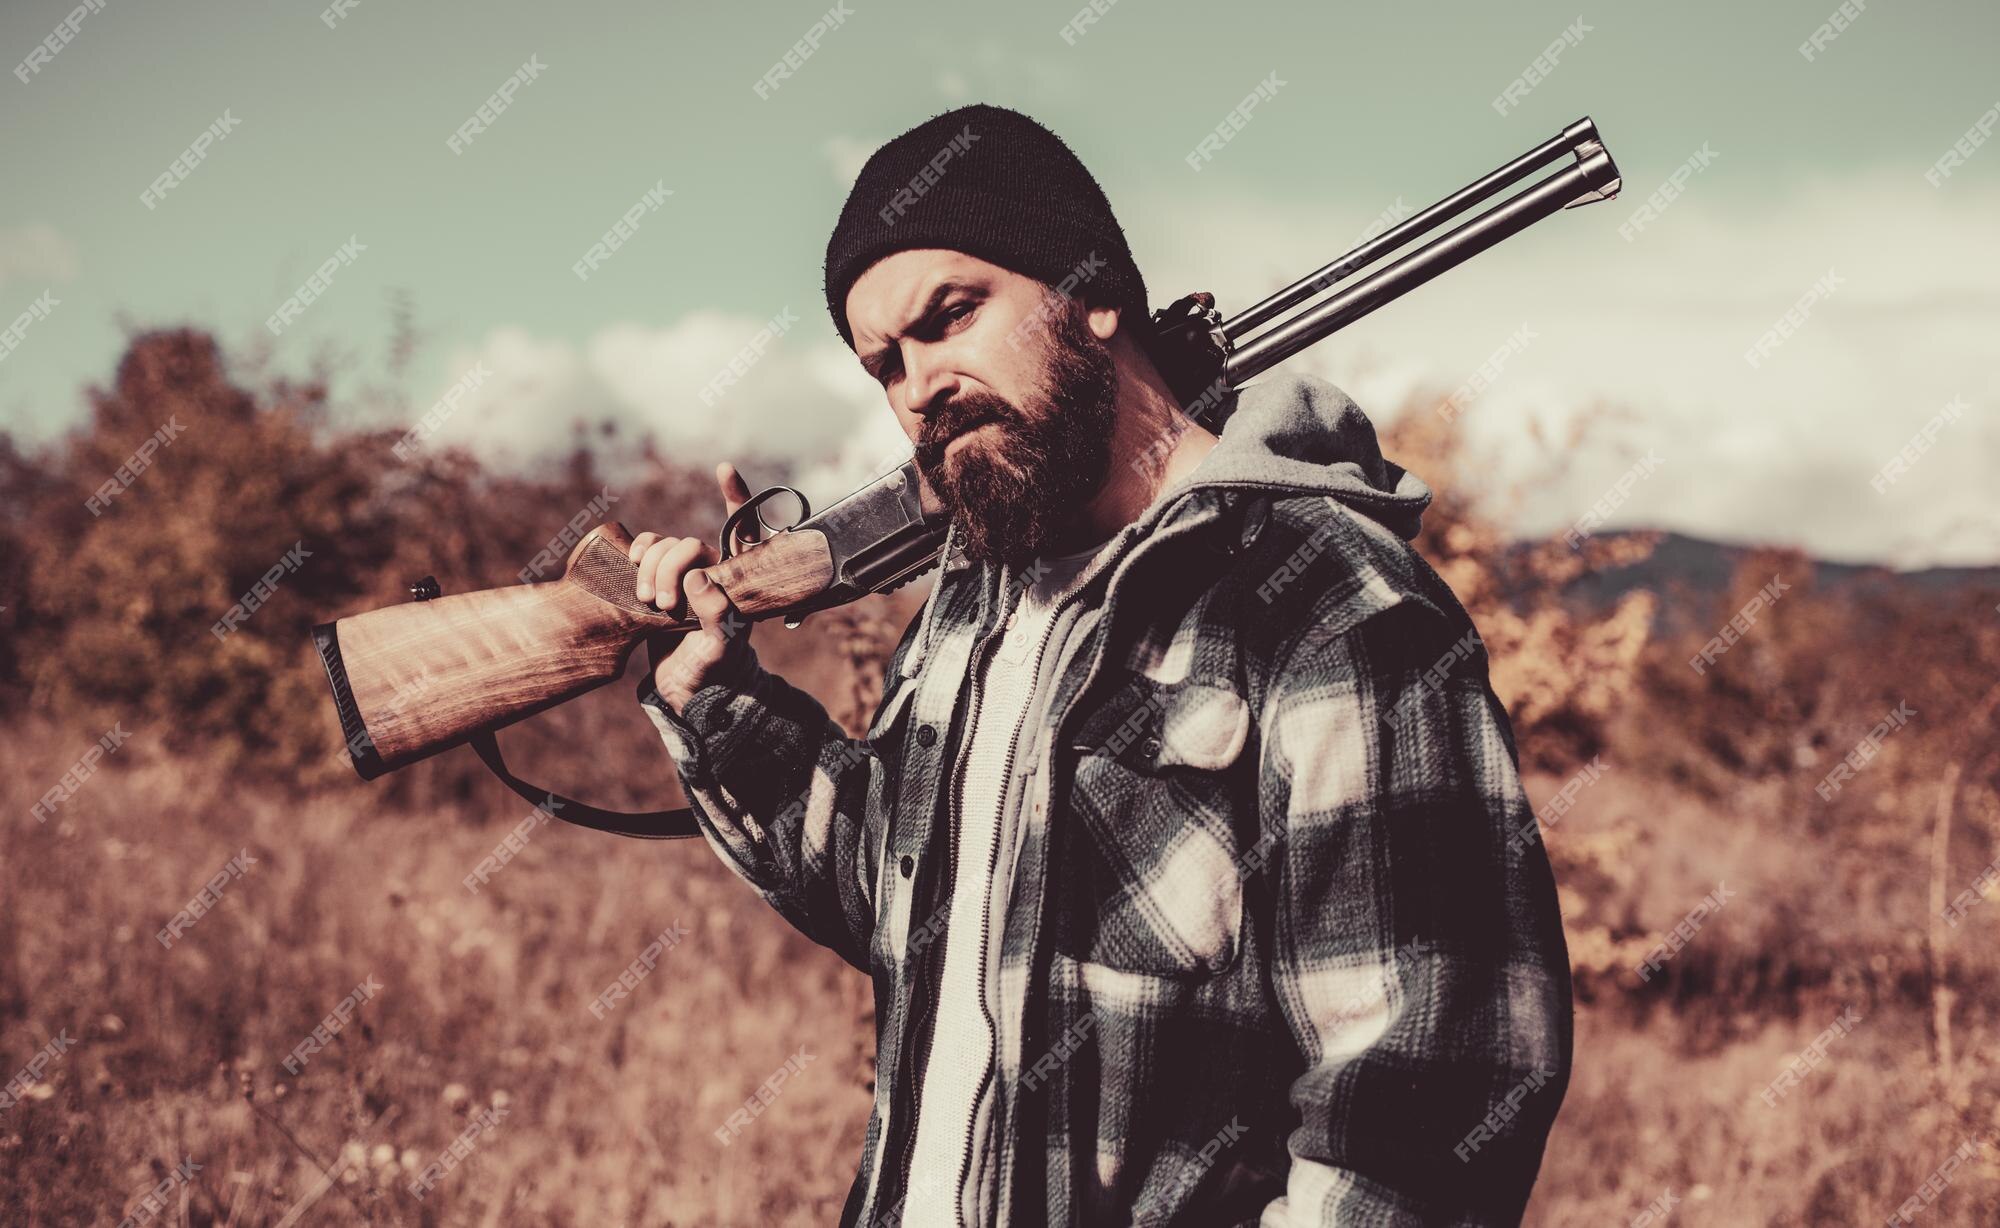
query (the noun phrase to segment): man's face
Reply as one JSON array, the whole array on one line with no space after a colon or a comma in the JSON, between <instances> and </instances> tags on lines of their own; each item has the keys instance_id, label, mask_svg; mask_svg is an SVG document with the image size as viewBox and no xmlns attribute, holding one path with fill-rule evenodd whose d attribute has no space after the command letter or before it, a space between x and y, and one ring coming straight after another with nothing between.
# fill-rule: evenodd
<instances>
[{"instance_id":1,"label":"man's face","mask_svg":"<svg viewBox=\"0 0 2000 1228\"><path fill-rule=\"evenodd\" d=\"M1111 312L1091 313L1043 283L954 250L926 249L894 253L871 266L850 289L845 307L863 368L881 383L900 424L912 440L920 470L958 522L968 555L1020 567L1044 552L1102 486L1108 467L1117 385L1116 367L1102 335L1116 324Z\"/></svg>"}]
</instances>

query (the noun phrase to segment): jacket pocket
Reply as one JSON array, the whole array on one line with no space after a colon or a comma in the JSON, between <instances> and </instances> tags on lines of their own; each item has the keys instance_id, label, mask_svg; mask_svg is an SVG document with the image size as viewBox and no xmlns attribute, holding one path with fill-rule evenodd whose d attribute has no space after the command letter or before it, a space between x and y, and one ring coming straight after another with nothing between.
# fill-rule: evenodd
<instances>
[{"instance_id":1,"label":"jacket pocket","mask_svg":"<svg viewBox=\"0 0 2000 1228\"><path fill-rule=\"evenodd\" d=\"M1254 795L1254 781L1244 780L1250 714L1243 696L1230 688L1193 682L1162 685L1136 676L1080 722L1067 742L1076 767L1069 788L1062 887L1056 912L1056 946L1071 958L1123 970L1172 976L1202 976L1222 971L1235 962L1241 939L1244 907L1236 821Z\"/></svg>"}]
</instances>

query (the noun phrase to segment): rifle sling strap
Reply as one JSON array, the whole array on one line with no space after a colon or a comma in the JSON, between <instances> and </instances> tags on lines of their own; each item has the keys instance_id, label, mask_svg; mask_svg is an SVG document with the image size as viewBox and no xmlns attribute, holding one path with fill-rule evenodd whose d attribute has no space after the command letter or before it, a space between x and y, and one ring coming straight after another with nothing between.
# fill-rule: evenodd
<instances>
[{"instance_id":1,"label":"rifle sling strap","mask_svg":"<svg viewBox=\"0 0 2000 1228\"><path fill-rule=\"evenodd\" d=\"M512 774L505 765L494 734L489 731L472 737L469 744L489 770L505 785L525 799L562 821L582 827L637 839L674 839L698 837L701 833L689 808L640 812L617 812L598 808L532 785Z\"/></svg>"}]
</instances>

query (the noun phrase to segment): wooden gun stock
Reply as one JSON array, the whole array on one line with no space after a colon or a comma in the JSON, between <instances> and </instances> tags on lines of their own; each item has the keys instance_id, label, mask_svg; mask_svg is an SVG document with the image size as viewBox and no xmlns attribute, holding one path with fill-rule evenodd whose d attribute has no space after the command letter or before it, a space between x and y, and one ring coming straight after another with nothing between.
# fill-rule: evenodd
<instances>
[{"instance_id":1,"label":"wooden gun stock","mask_svg":"<svg viewBox=\"0 0 2000 1228\"><path fill-rule=\"evenodd\" d=\"M315 626L312 636L330 681L346 747L361 777L371 779L547 709L622 676L632 650L651 632L695 629L697 621L661 612L635 598L636 567L629 561L630 534L618 523L598 525L575 546L557 580L411 601ZM753 620L782 612L826 590L835 577L825 535L809 529L783 532L707 569L742 613Z\"/></svg>"}]
</instances>

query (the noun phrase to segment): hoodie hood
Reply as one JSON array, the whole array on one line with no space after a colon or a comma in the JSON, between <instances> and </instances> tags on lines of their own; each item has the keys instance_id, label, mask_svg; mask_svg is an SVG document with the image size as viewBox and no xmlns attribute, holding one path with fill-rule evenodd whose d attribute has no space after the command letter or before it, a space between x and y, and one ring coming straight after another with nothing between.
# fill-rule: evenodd
<instances>
[{"instance_id":1,"label":"hoodie hood","mask_svg":"<svg viewBox=\"0 0 2000 1228\"><path fill-rule=\"evenodd\" d=\"M1233 503L1301 495L1323 495L1383 526L1406 541L1416 536L1432 492L1421 479L1382 457L1373 424L1344 392L1321 378L1283 374L1233 392L1235 403L1216 445L1187 476L1161 490L1144 514L1113 536L1092 568L1102 566L1180 523L1212 514L1215 501L1185 498L1201 489L1247 493L1248 499L1226 492L1223 501ZM902 673L914 677L927 658L947 576L970 572L978 589L991 590L1005 575L993 562L975 563L963 553L955 524L946 533L940 577L921 612L915 650L906 655ZM1199 504L1211 505L1208 512L1195 510Z\"/></svg>"},{"instance_id":2,"label":"hoodie hood","mask_svg":"<svg viewBox=\"0 0 2000 1228\"><path fill-rule=\"evenodd\" d=\"M1314 376L1290 374L1268 378L1233 392L1234 412L1226 412L1218 443L1187 476L1161 490L1146 511L1119 534L1139 539L1172 519L1185 494L1204 488L1268 491L1273 495L1322 494L1390 529L1406 541L1416 538L1433 492L1420 478L1382 457L1373 424L1344 391ZM944 571L970 568L954 526L946 535Z\"/></svg>"},{"instance_id":3,"label":"hoodie hood","mask_svg":"<svg viewBox=\"0 0 2000 1228\"><path fill-rule=\"evenodd\" d=\"M1176 488L1163 493L1163 503L1182 490L1208 486L1264 488L1279 492L1323 494L1381 523L1407 541L1418 534L1422 514L1432 497L1429 487L1419 478L1382 456L1373 424L1346 394L1327 381L1307 375L1283 375L1262 380L1237 391L1234 412L1227 417L1217 445Z\"/></svg>"}]
</instances>

